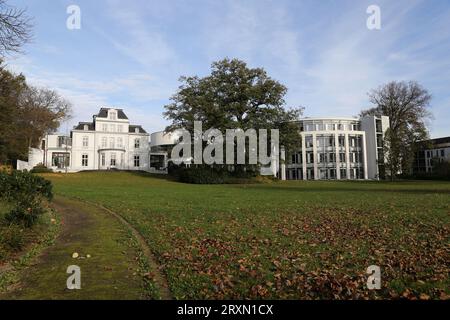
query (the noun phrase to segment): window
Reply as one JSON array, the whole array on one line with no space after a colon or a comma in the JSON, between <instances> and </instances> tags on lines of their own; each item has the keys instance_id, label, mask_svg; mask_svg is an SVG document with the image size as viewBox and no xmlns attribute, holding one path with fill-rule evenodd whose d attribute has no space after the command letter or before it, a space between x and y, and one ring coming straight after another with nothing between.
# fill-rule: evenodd
<instances>
[{"instance_id":1,"label":"window","mask_svg":"<svg viewBox=\"0 0 450 320\"><path fill-rule=\"evenodd\" d=\"M120 136L118 139L117 137L117 147L120 148L121 148L123 144L122 139Z\"/></svg>"},{"instance_id":2,"label":"window","mask_svg":"<svg viewBox=\"0 0 450 320\"><path fill-rule=\"evenodd\" d=\"M329 178L332 179L336 179L336 169L330 169L329 172Z\"/></svg>"},{"instance_id":3,"label":"window","mask_svg":"<svg viewBox=\"0 0 450 320\"><path fill-rule=\"evenodd\" d=\"M116 155L115 153L111 153L110 164L112 166L116 166Z\"/></svg>"},{"instance_id":4,"label":"window","mask_svg":"<svg viewBox=\"0 0 450 320\"><path fill-rule=\"evenodd\" d=\"M102 140L101 146L102 144L102 148L106 148L107 146L107 138L106 137L102 137L102 138L101 142Z\"/></svg>"},{"instance_id":5,"label":"window","mask_svg":"<svg viewBox=\"0 0 450 320\"><path fill-rule=\"evenodd\" d=\"M134 141L134 145L135 149L139 149L140 147L140 139L138 138L137 137Z\"/></svg>"},{"instance_id":6,"label":"window","mask_svg":"<svg viewBox=\"0 0 450 320\"><path fill-rule=\"evenodd\" d=\"M85 136L84 136L82 141L83 147L88 147L89 141L89 137Z\"/></svg>"},{"instance_id":7,"label":"window","mask_svg":"<svg viewBox=\"0 0 450 320\"><path fill-rule=\"evenodd\" d=\"M306 156L307 158L307 163L309 164L313 163L314 160L312 159L314 159L313 154L313 152L307 152Z\"/></svg>"},{"instance_id":8,"label":"window","mask_svg":"<svg viewBox=\"0 0 450 320\"><path fill-rule=\"evenodd\" d=\"M66 136L58 136L58 147L60 148L67 144L67 140L68 140Z\"/></svg>"},{"instance_id":9,"label":"window","mask_svg":"<svg viewBox=\"0 0 450 320\"><path fill-rule=\"evenodd\" d=\"M310 180L314 179L314 169L307 169L307 179Z\"/></svg>"},{"instance_id":10,"label":"window","mask_svg":"<svg viewBox=\"0 0 450 320\"><path fill-rule=\"evenodd\" d=\"M107 124L102 124L102 131L107 132L108 131L108 127Z\"/></svg>"},{"instance_id":11,"label":"window","mask_svg":"<svg viewBox=\"0 0 450 320\"><path fill-rule=\"evenodd\" d=\"M310 148L313 147L313 141L312 136L308 136L305 138L305 142L306 148Z\"/></svg>"},{"instance_id":12,"label":"window","mask_svg":"<svg viewBox=\"0 0 450 320\"><path fill-rule=\"evenodd\" d=\"M58 169L62 169L70 166L70 154L68 153L52 153L52 166L54 166L58 168Z\"/></svg>"},{"instance_id":13,"label":"window","mask_svg":"<svg viewBox=\"0 0 450 320\"><path fill-rule=\"evenodd\" d=\"M106 165L106 157L105 153L102 153L101 156L101 165L104 166Z\"/></svg>"},{"instance_id":14,"label":"window","mask_svg":"<svg viewBox=\"0 0 450 320\"><path fill-rule=\"evenodd\" d=\"M114 148L115 146L115 140L112 136L110 139L110 148Z\"/></svg>"},{"instance_id":15,"label":"window","mask_svg":"<svg viewBox=\"0 0 450 320\"><path fill-rule=\"evenodd\" d=\"M346 162L346 157L345 153L341 153L339 154L340 162Z\"/></svg>"},{"instance_id":16,"label":"window","mask_svg":"<svg viewBox=\"0 0 450 320\"><path fill-rule=\"evenodd\" d=\"M134 167L140 167L140 157L139 155L135 155L134 158Z\"/></svg>"},{"instance_id":17,"label":"window","mask_svg":"<svg viewBox=\"0 0 450 320\"><path fill-rule=\"evenodd\" d=\"M353 163L355 162L355 153L351 153L349 154L350 158L350 162Z\"/></svg>"},{"instance_id":18,"label":"window","mask_svg":"<svg viewBox=\"0 0 450 320\"><path fill-rule=\"evenodd\" d=\"M338 130L344 130L344 125L342 124L338 124Z\"/></svg>"},{"instance_id":19,"label":"window","mask_svg":"<svg viewBox=\"0 0 450 320\"><path fill-rule=\"evenodd\" d=\"M112 120L116 120L117 118L117 113L114 111L109 111L109 118Z\"/></svg>"},{"instance_id":20,"label":"window","mask_svg":"<svg viewBox=\"0 0 450 320\"><path fill-rule=\"evenodd\" d=\"M87 154L83 154L82 157L82 165L83 167L87 167L88 165L88 156Z\"/></svg>"},{"instance_id":21,"label":"window","mask_svg":"<svg viewBox=\"0 0 450 320\"><path fill-rule=\"evenodd\" d=\"M123 130L123 126L121 125L117 125L117 130L118 132L122 132Z\"/></svg>"},{"instance_id":22,"label":"window","mask_svg":"<svg viewBox=\"0 0 450 320\"><path fill-rule=\"evenodd\" d=\"M345 136L339 136L338 141L339 139L339 147L345 147Z\"/></svg>"},{"instance_id":23,"label":"window","mask_svg":"<svg viewBox=\"0 0 450 320\"><path fill-rule=\"evenodd\" d=\"M326 163L326 154L324 153L320 153L318 159L318 163Z\"/></svg>"},{"instance_id":24,"label":"window","mask_svg":"<svg viewBox=\"0 0 450 320\"><path fill-rule=\"evenodd\" d=\"M336 162L336 158L335 153L329 153L329 162L333 162L332 163Z\"/></svg>"},{"instance_id":25,"label":"window","mask_svg":"<svg viewBox=\"0 0 450 320\"><path fill-rule=\"evenodd\" d=\"M445 157L445 151L443 150L441 150L441 157Z\"/></svg>"},{"instance_id":26,"label":"window","mask_svg":"<svg viewBox=\"0 0 450 320\"><path fill-rule=\"evenodd\" d=\"M116 130L116 125L115 124L111 124L110 126L110 130L111 132L115 132Z\"/></svg>"},{"instance_id":27,"label":"window","mask_svg":"<svg viewBox=\"0 0 450 320\"><path fill-rule=\"evenodd\" d=\"M347 173L346 169L340 169L340 178L342 179L346 179L347 177Z\"/></svg>"}]
</instances>

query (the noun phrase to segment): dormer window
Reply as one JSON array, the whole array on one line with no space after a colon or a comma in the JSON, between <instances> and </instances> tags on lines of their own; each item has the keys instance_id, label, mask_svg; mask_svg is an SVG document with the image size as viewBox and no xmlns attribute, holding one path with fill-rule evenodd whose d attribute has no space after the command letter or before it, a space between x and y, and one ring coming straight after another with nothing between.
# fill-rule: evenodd
<instances>
[{"instance_id":1,"label":"dormer window","mask_svg":"<svg viewBox=\"0 0 450 320\"><path fill-rule=\"evenodd\" d=\"M135 133L139 133L139 128L137 126L135 129Z\"/></svg>"},{"instance_id":2,"label":"dormer window","mask_svg":"<svg viewBox=\"0 0 450 320\"><path fill-rule=\"evenodd\" d=\"M109 111L109 116L110 120L117 120L117 112L115 111Z\"/></svg>"},{"instance_id":3,"label":"dormer window","mask_svg":"<svg viewBox=\"0 0 450 320\"><path fill-rule=\"evenodd\" d=\"M84 131L88 131L89 129L88 125L86 123L84 126Z\"/></svg>"}]
</instances>

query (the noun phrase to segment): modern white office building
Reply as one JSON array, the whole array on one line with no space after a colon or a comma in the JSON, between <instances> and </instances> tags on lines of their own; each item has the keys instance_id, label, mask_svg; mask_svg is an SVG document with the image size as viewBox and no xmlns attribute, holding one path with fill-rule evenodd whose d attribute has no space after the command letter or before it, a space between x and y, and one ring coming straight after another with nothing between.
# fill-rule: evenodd
<instances>
[{"instance_id":1,"label":"modern white office building","mask_svg":"<svg viewBox=\"0 0 450 320\"><path fill-rule=\"evenodd\" d=\"M17 166L18 170L31 169L40 163L55 171L68 172L75 172L87 170L135 170L165 173L170 161L170 151L179 140L181 133L176 131L171 133L162 131L149 134L139 125L132 125L122 109L110 108L101 108L91 122L81 122L73 128L69 135L59 134L50 134L43 138L41 148L30 150L28 162L18 161ZM377 179L383 176L384 157L383 152L383 143L384 135L389 125L388 117L367 116L361 119L355 118L304 118L298 122L301 138L299 150L294 151L281 149L280 162L274 162L276 167L269 169L281 179L298 180L314 180ZM186 158L186 164L191 161Z\"/></svg>"},{"instance_id":2,"label":"modern white office building","mask_svg":"<svg viewBox=\"0 0 450 320\"><path fill-rule=\"evenodd\" d=\"M300 149L293 152L287 151L288 155L286 166L286 178L293 180L318 180L369 179L379 179L383 174L384 157L383 152L383 143L384 135L389 125L389 117L382 117L368 116L361 119L355 118L306 118L299 121L299 129L302 137Z\"/></svg>"}]
</instances>

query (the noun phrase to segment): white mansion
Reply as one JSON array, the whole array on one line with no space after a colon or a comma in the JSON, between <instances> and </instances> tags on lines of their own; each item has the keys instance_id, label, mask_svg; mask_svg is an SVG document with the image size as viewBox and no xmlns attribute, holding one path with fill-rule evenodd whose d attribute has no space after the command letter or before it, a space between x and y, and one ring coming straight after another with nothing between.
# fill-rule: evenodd
<instances>
[{"instance_id":1,"label":"white mansion","mask_svg":"<svg viewBox=\"0 0 450 320\"><path fill-rule=\"evenodd\" d=\"M44 137L40 148L30 150L28 162L18 161L17 170L31 169L39 163L55 171L66 172L75 172L87 170L133 170L166 173L170 150L180 137L175 133L156 132L149 135L140 125L132 125L122 109L108 108L101 108L98 114L93 116L93 122L81 122L71 130L70 135L50 134ZM302 138L300 150L293 152L287 161L281 161L279 178L284 179L313 180L330 179L377 179L382 175L384 160L382 149L384 134L389 125L389 117L368 116L361 119L353 118L307 118L300 120L299 125Z\"/></svg>"}]
</instances>

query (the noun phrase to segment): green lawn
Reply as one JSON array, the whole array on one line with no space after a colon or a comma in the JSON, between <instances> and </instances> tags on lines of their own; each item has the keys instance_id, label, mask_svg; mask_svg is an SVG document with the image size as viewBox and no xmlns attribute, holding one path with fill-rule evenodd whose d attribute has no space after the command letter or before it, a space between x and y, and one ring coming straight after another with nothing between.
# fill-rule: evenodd
<instances>
[{"instance_id":1,"label":"green lawn","mask_svg":"<svg viewBox=\"0 0 450 320\"><path fill-rule=\"evenodd\" d=\"M53 181L56 194L84 199L104 205L120 214L141 232L159 260L166 275L173 296L178 299L221 298L387 298L401 296L412 298L445 298L450 293L449 262L450 182L312 182L292 181L247 185L187 185L147 175L119 172L97 172L72 174L49 174L44 176ZM370 265L380 265L382 274L382 289L378 291L366 290L366 268Z\"/></svg>"}]
</instances>

